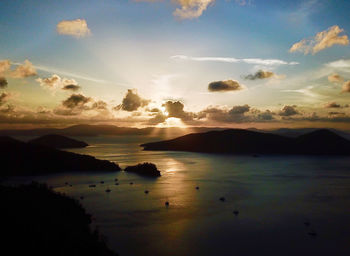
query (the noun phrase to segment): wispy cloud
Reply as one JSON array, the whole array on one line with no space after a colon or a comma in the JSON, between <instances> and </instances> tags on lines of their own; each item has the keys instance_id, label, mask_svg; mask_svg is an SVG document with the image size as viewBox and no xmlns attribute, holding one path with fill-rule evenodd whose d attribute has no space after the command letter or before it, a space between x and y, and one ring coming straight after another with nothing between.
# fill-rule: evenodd
<instances>
[{"instance_id":1,"label":"wispy cloud","mask_svg":"<svg viewBox=\"0 0 350 256\"><path fill-rule=\"evenodd\" d=\"M170 57L172 58L170 59L179 60L184 60L210 62L215 62L236 63L243 63L257 65L271 66L286 65L296 65L300 63L296 62L289 62L277 59L270 59L250 58L245 58L239 59L241 58L223 57L196 57L181 55L175 55Z\"/></svg>"},{"instance_id":2,"label":"wispy cloud","mask_svg":"<svg viewBox=\"0 0 350 256\"><path fill-rule=\"evenodd\" d=\"M313 90L313 86L309 86L304 88L292 90L281 90L284 92L288 92L304 94L304 95L315 98L319 98L320 96L320 95L311 91L312 88Z\"/></svg>"},{"instance_id":3,"label":"wispy cloud","mask_svg":"<svg viewBox=\"0 0 350 256\"><path fill-rule=\"evenodd\" d=\"M337 69L340 69L345 72L348 71L349 73L350 69L349 70L350 66L350 59L342 59L338 60L324 64L326 65L326 67Z\"/></svg>"},{"instance_id":4,"label":"wispy cloud","mask_svg":"<svg viewBox=\"0 0 350 256\"><path fill-rule=\"evenodd\" d=\"M214 3L216 1L214 0L175 0L180 6L180 8L176 8L176 9L173 13L173 15L182 19L188 19L197 18L202 15L202 13L206 10L209 5Z\"/></svg>"},{"instance_id":5,"label":"wispy cloud","mask_svg":"<svg viewBox=\"0 0 350 256\"><path fill-rule=\"evenodd\" d=\"M85 19L76 19L74 20L64 20L58 23L56 28L58 33L59 34L72 36L78 38L88 36L92 33L88 27L87 23Z\"/></svg>"},{"instance_id":6,"label":"wispy cloud","mask_svg":"<svg viewBox=\"0 0 350 256\"><path fill-rule=\"evenodd\" d=\"M82 74L78 74L65 71L57 69L56 68L39 65L34 65L34 67L38 70L39 70L50 73L54 73L66 76L73 77L79 79L85 80L93 82L102 83L107 83L108 81L96 78L90 77L86 75ZM13 63L14 65L19 64L17 63Z\"/></svg>"},{"instance_id":7,"label":"wispy cloud","mask_svg":"<svg viewBox=\"0 0 350 256\"><path fill-rule=\"evenodd\" d=\"M292 45L289 51L292 52L301 52L305 54L305 55L310 53L315 54L321 51L334 45L349 45L349 40L347 35L338 35L345 31L336 25L327 29L316 34L313 38L309 39L304 39Z\"/></svg>"}]
</instances>

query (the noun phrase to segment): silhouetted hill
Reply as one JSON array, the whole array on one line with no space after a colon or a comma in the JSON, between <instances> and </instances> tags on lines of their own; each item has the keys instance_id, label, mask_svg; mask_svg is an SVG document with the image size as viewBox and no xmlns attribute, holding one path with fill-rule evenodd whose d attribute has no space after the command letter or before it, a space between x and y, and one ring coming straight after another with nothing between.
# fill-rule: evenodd
<instances>
[{"instance_id":1,"label":"silhouetted hill","mask_svg":"<svg viewBox=\"0 0 350 256\"><path fill-rule=\"evenodd\" d=\"M82 155L70 152L63 151L40 145L22 142L9 137L2 136L0 139L0 164L1 162L0 176L36 175L64 172L87 171L119 171L120 167L116 164L106 160L99 160L94 157L86 155Z\"/></svg>"},{"instance_id":2,"label":"silhouetted hill","mask_svg":"<svg viewBox=\"0 0 350 256\"><path fill-rule=\"evenodd\" d=\"M296 138L286 137L274 134L257 132L239 129L230 129L222 131L213 131L205 133L190 134L170 140L143 144L144 150L159 150L182 151L213 153L251 154L319 154L342 155L350 155L350 142L342 137L328 130L317 130L307 134L300 136Z\"/></svg>"},{"instance_id":3,"label":"silhouetted hill","mask_svg":"<svg viewBox=\"0 0 350 256\"><path fill-rule=\"evenodd\" d=\"M327 129L320 129L300 136L295 139L297 148L303 153L310 154L330 154L335 155L339 154L342 155L346 155L350 154L350 141L349 141Z\"/></svg>"},{"instance_id":4,"label":"silhouetted hill","mask_svg":"<svg viewBox=\"0 0 350 256\"><path fill-rule=\"evenodd\" d=\"M0 185L0 198L2 206L0 213L0 219L2 220L1 229L3 236L1 240L1 250L3 255L28 255L45 256L49 255L54 256L74 256L78 255L91 256L101 255L102 256L116 256L117 254L113 252L107 247L103 237L100 236L96 230L90 230L91 216L87 214L79 202L49 189L44 185L33 183L30 185L22 185L18 187L12 187Z\"/></svg>"},{"instance_id":5,"label":"silhouetted hill","mask_svg":"<svg viewBox=\"0 0 350 256\"><path fill-rule=\"evenodd\" d=\"M82 148L88 146L88 144L82 141L80 141L70 138L60 135L52 134L48 134L50 135L45 135L35 139L29 141L29 143L41 145L49 147L58 148Z\"/></svg>"},{"instance_id":6,"label":"silhouetted hill","mask_svg":"<svg viewBox=\"0 0 350 256\"><path fill-rule=\"evenodd\" d=\"M51 134L55 134L67 136L87 136L110 135L110 136L117 135L139 135L162 134L173 134L176 136L184 135L188 132L187 130L179 127L159 128L152 127L142 128L119 127L112 125L87 125L77 125L71 126L64 128L50 128L26 129L0 130L0 136L41 136ZM204 132L212 130L221 130L224 128L214 128L198 127L194 127L190 129L195 132Z\"/></svg>"},{"instance_id":7,"label":"silhouetted hill","mask_svg":"<svg viewBox=\"0 0 350 256\"><path fill-rule=\"evenodd\" d=\"M128 172L132 172L136 173L140 175L152 177L157 177L161 176L161 174L159 170L157 168L155 164L145 162L145 163L134 165L136 166L129 166L124 169L124 171Z\"/></svg>"}]
</instances>

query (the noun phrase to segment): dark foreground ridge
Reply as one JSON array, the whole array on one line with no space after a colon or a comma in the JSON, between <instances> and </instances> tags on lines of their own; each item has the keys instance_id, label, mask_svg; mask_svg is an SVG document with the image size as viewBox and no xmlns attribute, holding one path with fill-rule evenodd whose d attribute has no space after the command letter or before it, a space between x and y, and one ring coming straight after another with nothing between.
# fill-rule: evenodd
<instances>
[{"instance_id":1,"label":"dark foreground ridge","mask_svg":"<svg viewBox=\"0 0 350 256\"><path fill-rule=\"evenodd\" d=\"M281 136L274 134L257 132L240 129L229 129L229 130L190 134L170 140L144 144L140 145L146 150L184 151L210 153L252 154L294 154L317 155L350 155L350 141L328 130L324 129L317 130L300 136L295 138Z\"/></svg>"},{"instance_id":2,"label":"dark foreground ridge","mask_svg":"<svg viewBox=\"0 0 350 256\"><path fill-rule=\"evenodd\" d=\"M22 185L18 187L9 187L0 185L0 199L2 203L2 209L0 212L2 223L2 246L1 250L9 255L51 255L74 256L79 255L90 256L113 256L118 254L111 251L106 245L105 239L96 231L90 230L91 217L77 201L48 189L46 185L35 183L29 185Z\"/></svg>"},{"instance_id":3,"label":"dark foreground ridge","mask_svg":"<svg viewBox=\"0 0 350 256\"><path fill-rule=\"evenodd\" d=\"M124 169L124 171L128 172L132 172L136 173L140 175L153 177L157 177L161 176L161 174L159 170L157 168L155 164L145 162L145 163L134 165L136 166L129 166Z\"/></svg>"},{"instance_id":4,"label":"dark foreground ridge","mask_svg":"<svg viewBox=\"0 0 350 256\"><path fill-rule=\"evenodd\" d=\"M35 144L22 142L9 137L0 137L0 155L1 167L0 176L1 176L40 175L63 172L78 172L76 171L84 172L119 171L120 167L115 163L105 160L100 160L88 155L82 155L70 152L63 151L45 146Z\"/></svg>"},{"instance_id":5,"label":"dark foreground ridge","mask_svg":"<svg viewBox=\"0 0 350 256\"><path fill-rule=\"evenodd\" d=\"M83 148L88 146L88 144L82 141L77 140L60 135L54 134L48 134L50 135L45 135L35 139L29 141L29 143L36 144L49 147L61 149L68 148Z\"/></svg>"}]
</instances>

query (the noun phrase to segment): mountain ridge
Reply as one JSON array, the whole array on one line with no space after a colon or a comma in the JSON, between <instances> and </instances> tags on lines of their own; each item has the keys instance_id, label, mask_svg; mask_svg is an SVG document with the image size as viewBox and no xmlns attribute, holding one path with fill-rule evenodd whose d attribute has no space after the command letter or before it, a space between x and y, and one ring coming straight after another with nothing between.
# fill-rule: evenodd
<instances>
[{"instance_id":1,"label":"mountain ridge","mask_svg":"<svg viewBox=\"0 0 350 256\"><path fill-rule=\"evenodd\" d=\"M350 141L342 137L327 129L320 129L294 138L268 133L264 133L241 129L229 129L221 131L214 131L203 133L193 133L170 140L141 144L140 146L147 150L184 151L210 153L250 154L283 154L328 155L350 155Z\"/></svg>"}]
</instances>

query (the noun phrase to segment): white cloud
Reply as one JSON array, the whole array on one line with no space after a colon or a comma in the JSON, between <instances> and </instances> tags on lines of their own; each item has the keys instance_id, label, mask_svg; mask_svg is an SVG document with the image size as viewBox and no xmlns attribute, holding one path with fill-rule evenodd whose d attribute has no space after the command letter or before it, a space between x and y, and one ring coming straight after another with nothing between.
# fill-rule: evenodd
<instances>
[{"instance_id":1,"label":"white cloud","mask_svg":"<svg viewBox=\"0 0 350 256\"><path fill-rule=\"evenodd\" d=\"M59 76L55 74L50 77L44 78L37 78L36 81L44 88L49 89L53 91L55 91L59 89L66 90L76 91L80 89L80 87L77 82L73 79L62 78Z\"/></svg>"},{"instance_id":2,"label":"white cloud","mask_svg":"<svg viewBox=\"0 0 350 256\"><path fill-rule=\"evenodd\" d=\"M326 66L333 68L337 68L341 69L346 68L350 68L350 59L344 60L345 59L341 59L339 60L327 63Z\"/></svg>"},{"instance_id":3,"label":"white cloud","mask_svg":"<svg viewBox=\"0 0 350 256\"><path fill-rule=\"evenodd\" d=\"M89 28L85 19L76 19L74 20L64 20L58 23L56 28L58 33L62 35L68 35L79 38L87 36L91 34L91 32Z\"/></svg>"},{"instance_id":4,"label":"white cloud","mask_svg":"<svg viewBox=\"0 0 350 256\"><path fill-rule=\"evenodd\" d=\"M18 65L15 70L10 73L11 77L18 78L24 78L34 76L38 75L37 74L37 72L34 66L29 60L25 60L23 64L16 64Z\"/></svg>"},{"instance_id":5,"label":"white cloud","mask_svg":"<svg viewBox=\"0 0 350 256\"><path fill-rule=\"evenodd\" d=\"M287 62L282 60L276 59L269 59L251 58L247 58L241 59L237 58L225 57L196 57L181 55L175 55L170 57L172 58L170 59L179 60L202 61L218 62L235 63L244 63L258 65L270 66L285 65L295 65L300 64L297 62Z\"/></svg>"}]
</instances>

